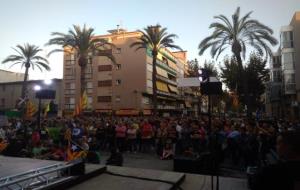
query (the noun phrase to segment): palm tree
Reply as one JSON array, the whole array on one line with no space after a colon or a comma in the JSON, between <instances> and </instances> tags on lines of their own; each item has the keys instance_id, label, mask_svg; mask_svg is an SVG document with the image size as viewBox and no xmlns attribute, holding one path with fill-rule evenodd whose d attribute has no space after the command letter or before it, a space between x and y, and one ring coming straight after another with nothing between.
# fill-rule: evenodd
<instances>
[{"instance_id":1,"label":"palm tree","mask_svg":"<svg viewBox=\"0 0 300 190\"><path fill-rule=\"evenodd\" d=\"M137 30L142 34L138 41L132 43L130 47L136 47L136 50L149 48L151 49L152 57L152 66L153 70L152 74L153 94L153 114L156 115L157 113L157 92L156 77L157 73L156 69L157 61L157 56L160 51L166 48L172 48L181 50L180 46L175 45L173 39L177 37L177 35L167 33L167 28L163 28L158 24L154 26L148 26L143 30L145 31Z\"/></svg>"},{"instance_id":2,"label":"palm tree","mask_svg":"<svg viewBox=\"0 0 300 190\"><path fill-rule=\"evenodd\" d=\"M256 20L250 19L252 12L247 13L244 17L240 18L240 8L238 7L236 11L232 17L232 22L224 15L215 16L214 18L219 22L212 23L209 27L210 29L214 29L213 33L202 41L199 46L199 54L201 55L209 48L211 48L211 53L212 57L218 58L221 53L229 47L236 58L240 68L242 68L242 61L241 56L242 54L244 59L245 57L247 45L255 49L261 56L265 55L267 59L269 55L272 56L272 51L268 44L275 45L279 42L272 36L273 30Z\"/></svg>"},{"instance_id":3,"label":"palm tree","mask_svg":"<svg viewBox=\"0 0 300 190\"><path fill-rule=\"evenodd\" d=\"M55 52L65 52L69 53L75 51L77 56L77 62L81 69L80 86L82 96L86 88L85 79L85 70L87 66L89 57L91 55L106 56L114 62L116 61L110 51L105 51L108 47L112 47L114 45L107 42L106 40L98 38L93 34L94 30L95 29L87 27L84 24L83 28L77 25L73 25L73 29L69 29L68 33L66 34L58 32L54 32L50 35L55 36L45 45L59 45L64 49L56 49L52 50L49 54L50 55ZM65 49L70 49L68 50Z\"/></svg>"},{"instance_id":4,"label":"palm tree","mask_svg":"<svg viewBox=\"0 0 300 190\"><path fill-rule=\"evenodd\" d=\"M34 70L36 66L41 72L45 70L49 71L50 69L48 60L43 57L37 54L43 50L38 47L39 46L32 45L27 43L23 45L25 46L17 45L16 48L12 48L17 52L17 54L11 55L2 61L3 64L10 62L14 62L11 66L11 67L15 65L21 65L21 69L25 67L25 73L22 88L21 95L22 100L26 97L27 87L27 83L29 70L30 68Z\"/></svg>"},{"instance_id":5,"label":"palm tree","mask_svg":"<svg viewBox=\"0 0 300 190\"><path fill-rule=\"evenodd\" d=\"M214 30L212 34L204 39L199 45L199 55L202 55L207 49L211 48L211 54L213 58L216 57L216 59L228 48L230 48L237 61L240 77L242 79L245 86L244 90L244 94L248 97L247 86L247 79L244 77L243 72L242 55L244 60L245 58L247 45L251 47L257 51L259 55L264 56L267 60L269 56L272 56L272 51L269 45L275 46L278 42L272 35L274 30L256 20L250 18L252 12L247 13L244 17L240 17L240 8L238 7L236 11L232 17L232 23L226 16L222 15L217 16L213 17L218 21L211 24L209 28ZM250 114L250 110L248 109L248 114ZM249 105L248 100L246 104Z\"/></svg>"}]
</instances>

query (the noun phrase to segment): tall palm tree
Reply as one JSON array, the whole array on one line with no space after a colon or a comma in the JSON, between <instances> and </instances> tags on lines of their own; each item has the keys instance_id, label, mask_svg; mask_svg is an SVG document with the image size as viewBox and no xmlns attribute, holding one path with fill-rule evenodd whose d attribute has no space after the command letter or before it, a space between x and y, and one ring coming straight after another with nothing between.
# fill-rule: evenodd
<instances>
[{"instance_id":1,"label":"tall palm tree","mask_svg":"<svg viewBox=\"0 0 300 190\"><path fill-rule=\"evenodd\" d=\"M210 52L213 58L216 57L216 59L228 48L230 48L237 61L240 77L243 81L244 86L244 92L245 96L248 96L248 92L247 81L243 74L244 68L243 70L242 57L245 59L247 48L249 46L256 50L260 54L258 55L265 56L267 60L269 56L272 56L272 51L270 45L274 46L278 43L276 39L272 36L274 30L256 20L250 18L252 12L247 13L244 17L240 17L240 8L238 7L236 11L232 16L232 22L226 16L222 15L216 16L214 17L217 21L211 24L209 28L214 30L212 34L201 41L199 45L199 55L202 55L207 49L211 48ZM249 105L249 101L247 101L246 105ZM248 114L250 114L250 110L248 109Z\"/></svg>"},{"instance_id":2,"label":"tall palm tree","mask_svg":"<svg viewBox=\"0 0 300 190\"><path fill-rule=\"evenodd\" d=\"M88 63L89 55L93 55L106 56L114 62L116 61L110 51L104 51L108 48L113 46L113 44L108 43L106 40L95 37L93 28L86 27L84 24L83 28L77 25L73 25L73 29L69 29L68 34L58 32L54 32L51 34L54 38L50 39L46 45L58 45L62 47L62 49L56 49L52 50L49 54L50 55L55 52L65 52L69 53L71 52L75 52L77 56L77 62L81 69L80 86L82 96L86 88L85 79L85 70ZM65 51L68 47L71 51Z\"/></svg>"},{"instance_id":3,"label":"tall palm tree","mask_svg":"<svg viewBox=\"0 0 300 190\"><path fill-rule=\"evenodd\" d=\"M17 54L11 55L2 61L3 64L10 62L14 63L11 66L11 67L15 65L21 65L21 68L25 68L25 73L22 88L21 95L22 100L26 97L27 87L27 83L29 70L30 68L34 70L36 66L41 72L44 70L50 71L49 63L47 59L37 54L43 50L38 47L39 46L32 45L27 43L23 45L25 46L18 45L14 48L13 48Z\"/></svg>"},{"instance_id":4,"label":"tall palm tree","mask_svg":"<svg viewBox=\"0 0 300 190\"><path fill-rule=\"evenodd\" d=\"M279 42L272 36L273 30L256 20L250 18L252 12L247 13L246 15L240 18L240 8L238 7L236 11L232 17L232 23L226 16L222 15L217 16L213 17L218 21L213 23L209 27L210 29L214 29L213 33L202 41L199 46L199 54L201 55L209 48L211 48L211 53L212 57L218 58L221 53L228 48L231 48L232 53L234 54L240 67L242 67L242 60L241 56L245 57L246 51L247 46L250 46L256 50L261 56L265 55L267 59L269 55L272 56L272 51L268 44L275 45Z\"/></svg>"},{"instance_id":5,"label":"tall palm tree","mask_svg":"<svg viewBox=\"0 0 300 190\"><path fill-rule=\"evenodd\" d=\"M152 26L148 26L143 30L145 31L137 30L142 34L141 37L136 42L132 43L130 47L136 47L136 50L150 48L152 53L152 66L153 70L152 74L153 94L153 114L156 115L157 113L157 91L156 78L157 72L156 68L157 62L157 56L160 51L166 48L172 48L181 50L180 46L175 45L173 39L177 37L177 35L167 33L167 28L163 28L158 24L156 25Z\"/></svg>"}]
</instances>

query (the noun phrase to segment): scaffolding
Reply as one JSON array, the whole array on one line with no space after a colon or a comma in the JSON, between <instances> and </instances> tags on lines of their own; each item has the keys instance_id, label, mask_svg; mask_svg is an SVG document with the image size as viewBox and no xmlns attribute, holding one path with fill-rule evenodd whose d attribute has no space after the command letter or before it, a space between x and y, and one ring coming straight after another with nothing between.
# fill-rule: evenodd
<instances>
[{"instance_id":1,"label":"scaffolding","mask_svg":"<svg viewBox=\"0 0 300 190\"><path fill-rule=\"evenodd\" d=\"M3 190L23 190L28 189L37 190L49 187L58 184L75 179L77 177L75 176L71 176L71 167L73 167L76 163L72 162L74 163L60 163L47 166L38 168L14 175L8 176L1 178L0 179L0 189Z\"/></svg>"}]
</instances>

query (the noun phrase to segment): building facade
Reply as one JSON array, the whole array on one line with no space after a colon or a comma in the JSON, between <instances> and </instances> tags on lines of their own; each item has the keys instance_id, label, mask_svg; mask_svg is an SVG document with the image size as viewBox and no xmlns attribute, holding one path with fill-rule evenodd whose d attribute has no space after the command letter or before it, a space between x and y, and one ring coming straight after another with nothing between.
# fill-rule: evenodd
<instances>
[{"instance_id":1,"label":"building facade","mask_svg":"<svg viewBox=\"0 0 300 190\"><path fill-rule=\"evenodd\" d=\"M16 81L12 82L0 82L0 110L10 110L15 108L17 102L21 95L21 91L23 82L21 81ZM36 106L36 108L38 104L38 100L35 96L36 90L35 92L34 87L37 85L41 86L41 89L48 89L55 90L56 92L56 96L55 100L53 100L56 105L58 106L58 110L62 109L62 79L53 79L51 85L46 85L43 80L30 80L29 79L27 88L28 90L28 96L29 100L33 102ZM44 100L43 99L42 104L47 104L51 100Z\"/></svg>"},{"instance_id":2,"label":"building facade","mask_svg":"<svg viewBox=\"0 0 300 190\"><path fill-rule=\"evenodd\" d=\"M23 81L24 79L24 75L25 75L24 73L20 73L14 72L3 70L0 69L0 80L1 84L3 82L18 81Z\"/></svg>"},{"instance_id":3,"label":"building facade","mask_svg":"<svg viewBox=\"0 0 300 190\"><path fill-rule=\"evenodd\" d=\"M107 49L116 58L116 64L106 57L100 56L90 56L85 73L86 89L88 100L88 110L101 113L113 113L117 115L137 115L141 114L148 115L152 114L152 55L150 49L143 49L137 50L129 46L137 41L142 34L138 32L129 32L122 29L110 30L109 34L97 36L97 38L105 39L116 46ZM184 76L187 61L186 56L187 52L172 52L166 49L158 53L157 66L157 75L158 109L161 114L174 114L182 112L186 107L182 93L177 87L176 78ZM76 62L76 52L72 53L64 53L64 60L63 91L63 106L66 114L72 113L78 103L80 98L80 68Z\"/></svg>"},{"instance_id":4,"label":"building facade","mask_svg":"<svg viewBox=\"0 0 300 190\"><path fill-rule=\"evenodd\" d=\"M283 117L289 119L295 119L300 117L299 108L300 110L300 12L296 12L288 26L283 26L280 31L280 47L277 53L273 55L273 59L270 65L271 71L271 82L269 85L269 89L270 93L269 100L270 105L269 107L270 115L278 117Z\"/></svg>"}]
</instances>

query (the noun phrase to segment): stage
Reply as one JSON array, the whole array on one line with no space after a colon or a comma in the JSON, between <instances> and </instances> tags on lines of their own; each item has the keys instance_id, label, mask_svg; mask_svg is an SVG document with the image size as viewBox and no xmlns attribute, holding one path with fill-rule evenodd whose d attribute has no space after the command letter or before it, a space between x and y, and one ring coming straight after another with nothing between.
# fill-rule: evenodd
<instances>
[{"instance_id":1,"label":"stage","mask_svg":"<svg viewBox=\"0 0 300 190\"><path fill-rule=\"evenodd\" d=\"M126 189L135 190L152 190L156 189L165 190L174 189L175 186L179 186L185 189L193 190L200 189L207 190L211 189L211 180L210 176L203 175L189 174L167 171L146 169L125 167L107 166L91 164L85 164L85 175L70 178L70 180L61 182L46 188L42 187L37 189L70 189L74 190L95 189L101 189L122 190ZM45 167L51 165L64 163L54 161L23 158L8 157L0 156L0 178L2 178L42 167ZM247 181L243 179L220 177L220 189L225 190L239 189L240 190L247 190Z\"/></svg>"}]
</instances>

